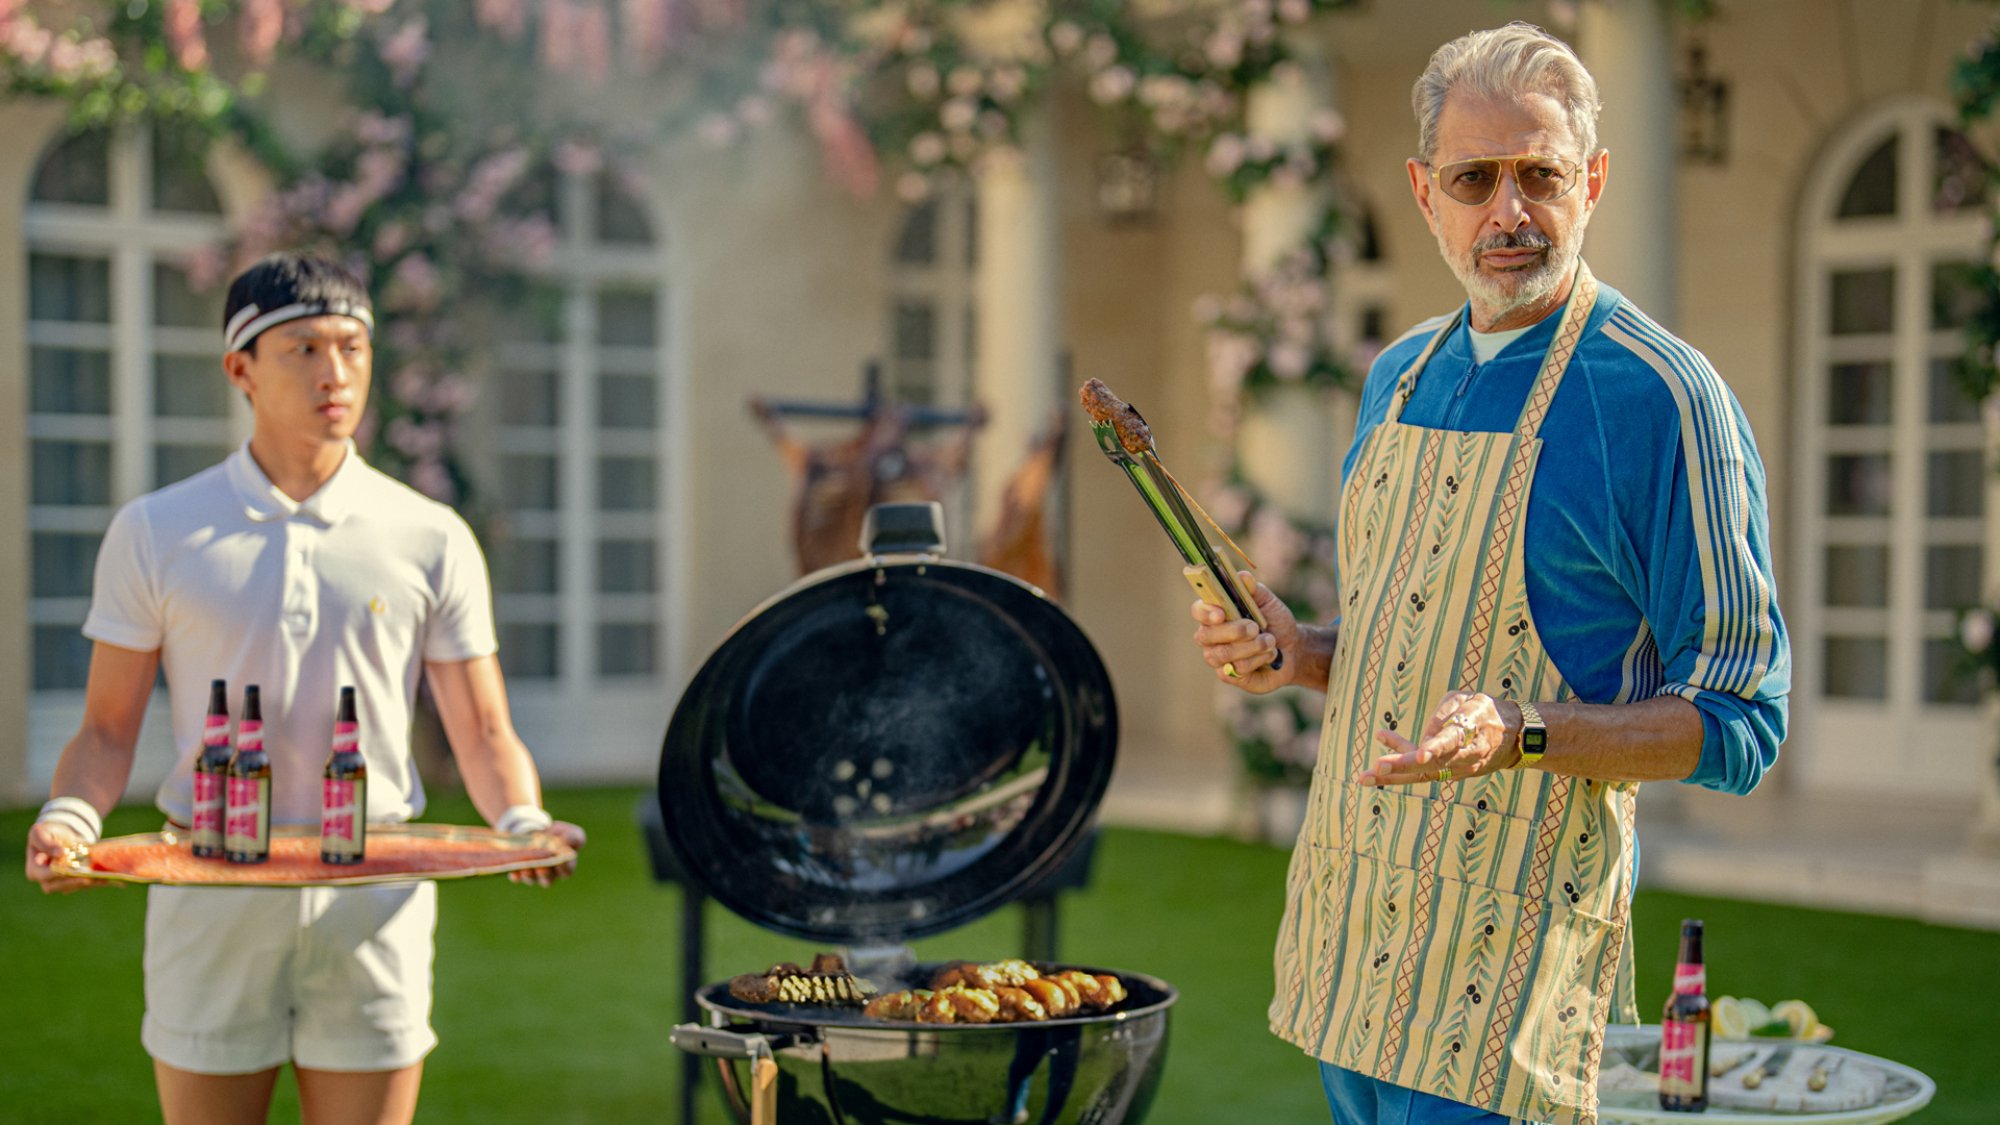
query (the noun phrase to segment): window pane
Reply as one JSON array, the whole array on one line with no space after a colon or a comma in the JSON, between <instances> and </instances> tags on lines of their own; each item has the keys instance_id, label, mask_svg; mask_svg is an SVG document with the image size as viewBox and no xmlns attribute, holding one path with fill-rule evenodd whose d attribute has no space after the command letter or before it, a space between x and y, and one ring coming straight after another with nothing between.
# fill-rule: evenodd
<instances>
[{"instance_id":1,"label":"window pane","mask_svg":"<svg viewBox=\"0 0 2000 1125\"><path fill-rule=\"evenodd\" d=\"M554 426L559 424L559 379L556 373L545 371L528 372L510 371L499 375L501 423L512 426Z\"/></svg>"},{"instance_id":2,"label":"window pane","mask_svg":"<svg viewBox=\"0 0 2000 1125\"><path fill-rule=\"evenodd\" d=\"M32 536L32 597L89 597L92 592L95 563L101 539L99 535L37 531Z\"/></svg>"},{"instance_id":3,"label":"window pane","mask_svg":"<svg viewBox=\"0 0 2000 1125\"><path fill-rule=\"evenodd\" d=\"M41 347L30 348L31 380L31 411L40 414L106 415L111 412L111 384L108 352Z\"/></svg>"},{"instance_id":4,"label":"window pane","mask_svg":"<svg viewBox=\"0 0 2000 1125\"><path fill-rule=\"evenodd\" d=\"M1979 595L1982 560L1980 547L1966 545L1930 546L1926 551L1925 605L1927 609L1948 610L1975 605L1981 600Z\"/></svg>"},{"instance_id":5,"label":"window pane","mask_svg":"<svg viewBox=\"0 0 2000 1125\"><path fill-rule=\"evenodd\" d=\"M648 675L654 670L654 627L649 623L602 623L598 629L598 674L604 676Z\"/></svg>"},{"instance_id":6,"label":"window pane","mask_svg":"<svg viewBox=\"0 0 2000 1125\"><path fill-rule=\"evenodd\" d=\"M936 247L940 212L935 201L926 201L910 208L898 237L893 253L893 259L897 264L914 265L932 265L937 259Z\"/></svg>"},{"instance_id":7,"label":"window pane","mask_svg":"<svg viewBox=\"0 0 2000 1125\"><path fill-rule=\"evenodd\" d=\"M92 645L76 625L36 625L33 632L34 665L33 686L35 690L81 690L86 686Z\"/></svg>"},{"instance_id":8,"label":"window pane","mask_svg":"<svg viewBox=\"0 0 2000 1125\"><path fill-rule=\"evenodd\" d=\"M1986 194L1985 164L1965 136L1953 130L1938 127L1934 133L1934 181L1931 206L1936 211L1947 212L1977 207L1983 202Z\"/></svg>"},{"instance_id":9,"label":"window pane","mask_svg":"<svg viewBox=\"0 0 2000 1125\"><path fill-rule=\"evenodd\" d=\"M1886 607L1888 603L1890 552L1886 546L1834 546L1825 549L1825 582L1824 601L1826 605L1848 607Z\"/></svg>"},{"instance_id":10,"label":"window pane","mask_svg":"<svg viewBox=\"0 0 2000 1125\"><path fill-rule=\"evenodd\" d=\"M1896 135L1891 135L1863 161L1848 184L1837 211L1839 218L1893 215L1897 208L1896 154L1898 139Z\"/></svg>"},{"instance_id":11,"label":"window pane","mask_svg":"<svg viewBox=\"0 0 2000 1125\"><path fill-rule=\"evenodd\" d=\"M1823 643L1824 666L1823 695L1831 697L1880 700L1886 698L1887 674L1887 645L1884 639L1877 637L1855 637L1827 636Z\"/></svg>"},{"instance_id":12,"label":"window pane","mask_svg":"<svg viewBox=\"0 0 2000 1125\"><path fill-rule=\"evenodd\" d=\"M599 461L599 508L606 511L636 511L651 510L655 505L655 461L646 457L602 457Z\"/></svg>"},{"instance_id":13,"label":"window pane","mask_svg":"<svg viewBox=\"0 0 2000 1125\"><path fill-rule=\"evenodd\" d=\"M1986 475L1984 454L1977 450L1932 452L1928 457L1927 510L1931 517L1977 517L1982 513Z\"/></svg>"},{"instance_id":14,"label":"window pane","mask_svg":"<svg viewBox=\"0 0 2000 1125\"><path fill-rule=\"evenodd\" d=\"M1828 422L1832 425L1886 425L1892 421L1893 366L1887 361L1833 364L1829 373Z\"/></svg>"},{"instance_id":15,"label":"window pane","mask_svg":"<svg viewBox=\"0 0 2000 1125\"><path fill-rule=\"evenodd\" d=\"M896 360L893 367L893 388L895 401L912 406L936 406L938 396L935 365L927 361L911 360Z\"/></svg>"},{"instance_id":16,"label":"window pane","mask_svg":"<svg viewBox=\"0 0 2000 1125\"><path fill-rule=\"evenodd\" d=\"M1979 422L1981 418L1979 406L1967 393L1953 361L1938 359L1930 363L1929 421L1942 424Z\"/></svg>"},{"instance_id":17,"label":"window pane","mask_svg":"<svg viewBox=\"0 0 2000 1125\"><path fill-rule=\"evenodd\" d=\"M1882 515L1887 513L1892 489L1890 456L1884 454L1831 456L1827 460L1828 469L1826 514L1835 516L1858 515Z\"/></svg>"},{"instance_id":18,"label":"window pane","mask_svg":"<svg viewBox=\"0 0 2000 1125\"><path fill-rule=\"evenodd\" d=\"M111 447L109 443L40 440L32 442L31 502L40 505L109 505L112 500L111 477Z\"/></svg>"},{"instance_id":19,"label":"window pane","mask_svg":"<svg viewBox=\"0 0 2000 1125\"><path fill-rule=\"evenodd\" d=\"M907 300L900 300L895 303L893 314L893 353L896 358L923 360L937 358L936 331L936 309L930 302Z\"/></svg>"},{"instance_id":20,"label":"window pane","mask_svg":"<svg viewBox=\"0 0 2000 1125\"><path fill-rule=\"evenodd\" d=\"M648 593L656 590L655 545L651 540L606 540L599 543L598 590L605 593Z\"/></svg>"},{"instance_id":21,"label":"window pane","mask_svg":"<svg viewBox=\"0 0 2000 1125\"><path fill-rule=\"evenodd\" d=\"M1945 705L1975 705L1980 699L1978 674L1970 668L1961 648L1955 639L1930 638L1924 642L1923 658L1924 698L1927 703Z\"/></svg>"},{"instance_id":22,"label":"window pane","mask_svg":"<svg viewBox=\"0 0 2000 1125\"><path fill-rule=\"evenodd\" d=\"M559 627L553 624L504 623L499 626L500 646L499 653L506 677L511 681L526 679L554 679L559 673Z\"/></svg>"},{"instance_id":23,"label":"window pane","mask_svg":"<svg viewBox=\"0 0 2000 1125\"><path fill-rule=\"evenodd\" d=\"M1972 265L1961 262L1937 262L1932 266L1931 327L1938 329L1961 329L1984 307L1984 296L1980 289Z\"/></svg>"},{"instance_id":24,"label":"window pane","mask_svg":"<svg viewBox=\"0 0 2000 1125\"><path fill-rule=\"evenodd\" d=\"M656 340L656 303L652 291L603 291L598 296L598 343L608 346L652 347Z\"/></svg>"},{"instance_id":25,"label":"window pane","mask_svg":"<svg viewBox=\"0 0 2000 1125\"><path fill-rule=\"evenodd\" d=\"M1882 333L1891 331L1893 326L1893 295L1894 273L1892 269L1836 272L1832 274L1830 322L1833 334Z\"/></svg>"},{"instance_id":26,"label":"window pane","mask_svg":"<svg viewBox=\"0 0 2000 1125\"><path fill-rule=\"evenodd\" d=\"M506 455L501 458L502 505L514 510L552 510L557 507L558 495L557 463L555 457L540 455Z\"/></svg>"},{"instance_id":27,"label":"window pane","mask_svg":"<svg viewBox=\"0 0 2000 1125\"><path fill-rule=\"evenodd\" d=\"M652 230L643 205L626 190L614 173L597 176L597 240L606 243L632 245L650 245L653 241Z\"/></svg>"},{"instance_id":28,"label":"window pane","mask_svg":"<svg viewBox=\"0 0 2000 1125\"><path fill-rule=\"evenodd\" d=\"M205 164L208 141L206 137L192 130L162 129L155 133L152 151L152 207L159 211L219 214L221 209L208 179Z\"/></svg>"},{"instance_id":29,"label":"window pane","mask_svg":"<svg viewBox=\"0 0 2000 1125\"><path fill-rule=\"evenodd\" d=\"M537 539L510 539L499 542L491 553L495 590L507 594L554 594L559 592L559 550L556 541Z\"/></svg>"},{"instance_id":30,"label":"window pane","mask_svg":"<svg viewBox=\"0 0 2000 1125\"><path fill-rule=\"evenodd\" d=\"M38 253L30 255L30 319L42 321L85 323L108 323L110 319L109 259L64 256Z\"/></svg>"},{"instance_id":31,"label":"window pane","mask_svg":"<svg viewBox=\"0 0 2000 1125\"><path fill-rule=\"evenodd\" d=\"M207 357L176 356L159 354L154 356L154 413L156 417L227 419L231 388L216 359Z\"/></svg>"},{"instance_id":32,"label":"window pane","mask_svg":"<svg viewBox=\"0 0 2000 1125\"><path fill-rule=\"evenodd\" d=\"M560 341L567 295L561 286L543 283L533 283L524 287L519 300L510 303L495 324L495 335L500 343L554 343Z\"/></svg>"},{"instance_id":33,"label":"window pane","mask_svg":"<svg viewBox=\"0 0 2000 1125\"><path fill-rule=\"evenodd\" d=\"M184 270L166 263L155 263L153 272L154 282L154 324L160 326L212 328L220 332L225 295L220 287L208 293L198 293L191 288Z\"/></svg>"},{"instance_id":34,"label":"window pane","mask_svg":"<svg viewBox=\"0 0 2000 1125\"><path fill-rule=\"evenodd\" d=\"M650 429L656 424L655 403L655 380L649 376L625 375L605 375L600 377L598 410L600 427L614 429Z\"/></svg>"},{"instance_id":35,"label":"window pane","mask_svg":"<svg viewBox=\"0 0 2000 1125\"><path fill-rule=\"evenodd\" d=\"M186 478L215 465L227 458L231 450L225 446L199 445L173 445L161 444L154 448L154 487L161 487Z\"/></svg>"},{"instance_id":36,"label":"window pane","mask_svg":"<svg viewBox=\"0 0 2000 1125\"><path fill-rule=\"evenodd\" d=\"M49 152L36 172L30 196L33 201L86 205L107 206L109 202L109 132L98 130L74 136L60 142Z\"/></svg>"}]
</instances>

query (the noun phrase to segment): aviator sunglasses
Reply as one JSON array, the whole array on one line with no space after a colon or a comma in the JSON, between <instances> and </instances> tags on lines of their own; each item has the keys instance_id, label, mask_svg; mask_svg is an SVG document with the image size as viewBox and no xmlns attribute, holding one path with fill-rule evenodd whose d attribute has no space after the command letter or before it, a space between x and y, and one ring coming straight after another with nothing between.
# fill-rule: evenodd
<instances>
[{"instance_id":1,"label":"aviator sunglasses","mask_svg":"<svg viewBox=\"0 0 2000 1125\"><path fill-rule=\"evenodd\" d=\"M1501 180L1503 168L1510 168L1520 195L1531 203L1548 203L1564 196L1583 178L1584 166L1580 163L1545 154L1520 154L1463 160L1430 167L1430 175L1437 187L1457 202L1470 206L1482 206L1493 197Z\"/></svg>"}]
</instances>

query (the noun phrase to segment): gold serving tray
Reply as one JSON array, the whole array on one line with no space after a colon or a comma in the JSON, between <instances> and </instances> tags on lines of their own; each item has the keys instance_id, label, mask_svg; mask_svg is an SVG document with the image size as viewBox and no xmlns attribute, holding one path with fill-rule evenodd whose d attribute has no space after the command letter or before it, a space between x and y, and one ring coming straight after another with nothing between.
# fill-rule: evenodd
<instances>
[{"instance_id":1,"label":"gold serving tray","mask_svg":"<svg viewBox=\"0 0 2000 1125\"><path fill-rule=\"evenodd\" d=\"M270 860L261 864L234 864L222 858L195 858L185 832L171 828L160 832L114 837L75 849L53 867L61 875L120 882L183 886L242 887L346 886L396 882L466 878L558 866L575 861L575 851L549 833L513 835L482 826L401 824L368 826L366 856L360 865L332 866L319 860L319 832L305 825L273 829Z\"/></svg>"}]
</instances>

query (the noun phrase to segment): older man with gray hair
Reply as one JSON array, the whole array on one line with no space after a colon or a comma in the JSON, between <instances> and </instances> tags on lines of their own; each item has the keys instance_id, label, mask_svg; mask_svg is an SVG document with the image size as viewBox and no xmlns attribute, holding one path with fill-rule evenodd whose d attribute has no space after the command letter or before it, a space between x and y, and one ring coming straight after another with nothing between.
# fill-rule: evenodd
<instances>
[{"instance_id":1,"label":"older man with gray hair","mask_svg":"<svg viewBox=\"0 0 2000 1125\"><path fill-rule=\"evenodd\" d=\"M1785 730L1790 658L1770 563L1763 468L1739 405L1707 360L1594 277L1579 255L1586 226L1606 187L1610 156L1596 144L1597 85L1570 48L1538 28L1517 22L1441 46L1413 90L1420 155L1407 162L1412 195L1466 294L1464 306L1415 326L1376 360L1363 390L1356 437L1345 458L1336 536L1340 618L1325 625L1303 625L1260 585L1265 630L1197 602L1195 639L1220 681L1257 694L1293 683L1328 692L1321 751L1288 882L1270 1017L1273 1031L1317 1058L1337 1122L1595 1121L1597 1067L1608 1020L1634 1021L1629 909L1637 865L1636 800L1641 781L1674 781L1747 793L1773 763Z\"/></svg>"}]
</instances>

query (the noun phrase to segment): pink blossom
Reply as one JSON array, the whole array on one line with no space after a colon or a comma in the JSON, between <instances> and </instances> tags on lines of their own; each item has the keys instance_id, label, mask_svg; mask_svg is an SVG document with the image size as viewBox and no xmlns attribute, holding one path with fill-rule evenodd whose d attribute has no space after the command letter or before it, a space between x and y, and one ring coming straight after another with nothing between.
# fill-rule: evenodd
<instances>
[{"instance_id":1,"label":"pink blossom","mask_svg":"<svg viewBox=\"0 0 2000 1125\"><path fill-rule=\"evenodd\" d=\"M769 124L776 117L776 108L768 97L753 94L746 96L739 101L736 108L736 118L748 127L759 128Z\"/></svg>"},{"instance_id":2,"label":"pink blossom","mask_svg":"<svg viewBox=\"0 0 2000 1125\"><path fill-rule=\"evenodd\" d=\"M1310 0L1278 0L1276 15L1280 21L1291 24L1298 24L1307 21L1313 12Z\"/></svg>"},{"instance_id":3,"label":"pink blossom","mask_svg":"<svg viewBox=\"0 0 2000 1125\"><path fill-rule=\"evenodd\" d=\"M1267 362L1273 373L1281 380L1294 381L1303 377L1310 368L1312 360L1312 348L1295 340L1284 339L1274 342L1268 352Z\"/></svg>"},{"instance_id":4,"label":"pink blossom","mask_svg":"<svg viewBox=\"0 0 2000 1125\"><path fill-rule=\"evenodd\" d=\"M1204 165L1210 173L1219 178L1227 178L1242 166L1245 153L1244 139L1237 133L1225 133L1216 137L1211 144Z\"/></svg>"},{"instance_id":5,"label":"pink blossom","mask_svg":"<svg viewBox=\"0 0 2000 1125\"><path fill-rule=\"evenodd\" d=\"M922 100L928 100L936 96L941 90L942 82L939 72L935 67L926 63L911 66L906 74L905 83L908 90L915 97Z\"/></svg>"},{"instance_id":6,"label":"pink blossom","mask_svg":"<svg viewBox=\"0 0 2000 1125\"><path fill-rule=\"evenodd\" d=\"M469 411L477 398L477 389L469 380L455 375L444 375L434 381L422 402L423 407L432 413L443 416L461 415Z\"/></svg>"},{"instance_id":7,"label":"pink blossom","mask_svg":"<svg viewBox=\"0 0 2000 1125\"><path fill-rule=\"evenodd\" d=\"M1974 654L1984 654L1993 642L1996 629L1995 616L1988 610L1979 609L1967 612L1960 624L1960 642L1967 651Z\"/></svg>"},{"instance_id":8,"label":"pink blossom","mask_svg":"<svg viewBox=\"0 0 2000 1125\"><path fill-rule=\"evenodd\" d=\"M1274 159L1278 152L1278 143L1268 135L1256 134L1248 137L1245 146L1245 152L1248 159L1261 163Z\"/></svg>"},{"instance_id":9,"label":"pink blossom","mask_svg":"<svg viewBox=\"0 0 2000 1125\"><path fill-rule=\"evenodd\" d=\"M1248 537L1248 551L1269 574L1288 575L1296 565L1304 552L1306 544L1305 537L1275 505L1265 505L1252 516Z\"/></svg>"},{"instance_id":10,"label":"pink blossom","mask_svg":"<svg viewBox=\"0 0 2000 1125\"><path fill-rule=\"evenodd\" d=\"M1100 71L1116 62L1118 55L1117 42L1108 35L1100 33L1090 37L1084 49L1084 61L1091 70Z\"/></svg>"},{"instance_id":11,"label":"pink blossom","mask_svg":"<svg viewBox=\"0 0 2000 1125\"><path fill-rule=\"evenodd\" d=\"M485 227L483 240L485 252L496 262L516 268L539 268L553 259L559 242L559 234L554 225L545 215L533 215L522 218L499 217Z\"/></svg>"},{"instance_id":12,"label":"pink blossom","mask_svg":"<svg viewBox=\"0 0 2000 1125\"><path fill-rule=\"evenodd\" d=\"M496 32L511 41L519 41L525 33L527 22L527 0L474 0L474 17L479 26Z\"/></svg>"},{"instance_id":13,"label":"pink blossom","mask_svg":"<svg viewBox=\"0 0 2000 1125\"><path fill-rule=\"evenodd\" d=\"M246 58L253 67L263 67L269 63L284 33L285 19L283 0L244 0L239 27L239 38Z\"/></svg>"},{"instance_id":14,"label":"pink blossom","mask_svg":"<svg viewBox=\"0 0 2000 1125\"><path fill-rule=\"evenodd\" d=\"M627 59L635 66L646 70L656 66L672 48L676 30L675 9L679 0L622 0L622 39Z\"/></svg>"},{"instance_id":15,"label":"pink blossom","mask_svg":"<svg viewBox=\"0 0 2000 1125\"><path fill-rule=\"evenodd\" d=\"M434 422L416 422L407 415L397 417L389 423L384 433L385 438L392 448L414 460L433 459L443 448L444 436L442 427Z\"/></svg>"},{"instance_id":16,"label":"pink blossom","mask_svg":"<svg viewBox=\"0 0 2000 1125\"><path fill-rule=\"evenodd\" d=\"M551 153L551 160L560 171L569 176L585 177L597 174L603 168L603 154L601 148L593 142L571 139L565 139L554 146Z\"/></svg>"},{"instance_id":17,"label":"pink blossom","mask_svg":"<svg viewBox=\"0 0 2000 1125\"><path fill-rule=\"evenodd\" d=\"M737 140L740 133L740 127L733 117L723 114L711 114L704 117L697 127L697 135L703 143L713 148L721 148L729 146Z\"/></svg>"},{"instance_id":18,"label":"pink blossom","mask_svg":"<svg viewBox=\"0 0 2000 1125\"><path fill-rule=\"evenodd\" d=\"M30 17L23 16L5 28L7 51L24 66L32 66L42 62L54 42L54 36Z\"/></svg>"},{"instance_id":19,"label":"pink blossom","mask_svg":"<svg viewBox=\"0 0 2000 1125\"><path fill-rule=\"evenodd\" d=\"M529 154L524 149L512 148L487 156L472 168L452 207L460 219L470 222L481 222L490 217L507 191L511 189L528 169L530 162Z\"/></svg>"},{"instance_id":20,"label":"pink blossom","mask_svg":"<svg viewBox=\"0 0 2000 1125\"><path fill-rule=\"evenodd\" d=\"M407 142L411 134L412 122L408 117L388 117L372 112L362 112L356 116L351 128L355 137L365 145L379 147L399 146Z\"/></svg>"},{"instance_id":21,"label":"pink blossom","mask_svg":"<svg viewBox=\"0 0 2000 1125\"><path fill-rule=\"evenodd\" d=\"M899 176L895 184L895 191L899 199L912 204L921 202L931 196L932 188L929 178L920 172L906 171Z\"/></svg>"},{"instance_id":22,"label":"pink blossom","mask_svg":"<svg viewBox=\"0 0 2000 1125\"><path fill-rule=\"evenodd\" d=\"M988 109L979 113L978 128L981 135L989 139L1000 138L1009 132L1012 124L1006 114L996 109Z\"/></svg>"},{"instance_id":23,"label":"pink blossom","mask_svg":"<svg viewBox=\"0 0 2000 1125\"><path fill-rule=\"evenodd\" d=\"M206 67L209 59L202 23L199 0L164 0L163 17L164 31L177 65L185 71L197 71Z\"/></svg>"},{"instance_id":24,"label":"pink blossom","mask_svg":"<svg viewBox=\"0 0 2000 1125\"><path fill-rule=\"evenodd\" d=\"M1093 100L1102 105L1108 105L1123 101L1133 93L1136 80L1131 70L1122 66L1114 66L1102 70L1093 76L1089 84L1089 93Z\"/></svg>"},{"instance_id":25,"label":"pink blossom","mask_svg":"<svg viewBox=\"0 0 2000 1125\"><path fill-rule=\"evenodd\" d=\"M427 32L427 20L420 16L404 23L386 38L378 49L382 60L390 69L393 81L400 87L408 87L430 55L431 48Z\"/></svg>"},{"instance_id":26,"label":"pink blossom","mask_svg":"<svg viewBox=\"0 0 2000 1125\"><path fill-rule=\"evenodd\" d=\"M1008 65L995 70L989 78L988 85L989 92L994 99L1002 103L1008 103L1018 99L1027 87L1028 75L1024 68L1014 65Z\"/></svg>"},{"instance_id":27,"label":"pink blossom","mask_svg":"<svg viewBox=\"0 0 2000 1125\"><path fill-rule=\"evenodd\" d=\"M977 103L969 98L955 97L944 102L939 109L939 119L944 128L951 132L963 132L970 129L976 121L978 113Z\"/></svg>"},{"instance_id":28,"label":"pink blossom","mask_svg":"<svg viewBox=\"0 0 2000 1125\"><path fill-rule=\"evenodd\" d=\"M932 165L943 159L946 154L946 142L937 132L925 131L912 138L909 147L909 153L911 161L920 166Z\"/></svg>"},{"instance_id":29,"label":"pink blossom","mask_svg":"<svg viewBox=\"0 0 2000 1125\"><path fill-rule=\"evenodd\" d=\"M1234 68L1242 61L1244 41L1240 28L1224 25L1217 28L1203 43L1203 54L1211 65L1220 70L1229 70Z\"/></svg>"},{"instance_id":30,"label":"pink blossom","mask_svg":"<svg viewBox=\"0 0 2000 1125\"><path fill-rule=\"evenodd\" d=\"M369 16L378 16L387 12L394 4L396 0L344 0L348 7L353 10Z\"/></svg>"},{"instance_id":31,"label":"pink blossom","mask_svg":"<svg viewBox=\"0 0 2000 1125\"><path fill-rule=\"evenodd\" d=\"M410 253L398 261L391 277L385 302L394 306L419 311L429 311L435 308L442 294L442 277L435 264L423 253Z\"/></svg>"},{"instance_id":32,"label":"pink blossom","mask_svg":"<svg viewBox=\"0 0 2000 1125\"><path fill-rule=\"evenodd\" d=\"M1579 6L1576 0L1548 0L1548 17L1551 28L1561 32L1569 32L1575 29L1579 20Z\"/></svg>"},{"instance_id":33,"label":"pink blossom","mask_svg":"<svg viewBox=\"0 0 2000 1125\"><path fill-rule=\"evenodd\" d=\"M820 144L823 164L831 178L856 197L865 197L873 193L878 183L879 165L873 146L850 110L829 93L809 108L808 122Z\"/></svg>"},{"instance_id":34,"label":"pink blossom","mask_svg":"<svg viewBox=\"0 0 2000 1125\"><path fill-rule=\"evenodd\" d=\"M1324 107L1317 110L1311 115L1310 128L1313 135L1318 141L1327 144L1338 142L1345 135L1346 123L1343 115L1337 110L1330 107Z\"/></svg>"},{"instance_id":35,"label":"pink blossom","mask_svg":"<svg viewBox=\"0 0 2000 1125\"><path fill-rule=\"evenodd\" d=\"M576 26L577 5L575 0L544 0L541 13L540 55L545 68L556 73L567 73L577 60Z\"/></svg>"},{"instance_id":36,"label":"pink blossom","mask_svg":"<svg viewBox=\"0 0 2000 1125\"><path fill-rule=\"evenodd\" d=\"M576 9L575 32L578 70L587 81L601 85L609 76L611 47L608 14L602 6L588 3Z\"/></svg>"},{"instance_id":37,"label":"pink blossom","mask_svg":"<svg viewBox=\"0 0 2000 1125\"><path fill-rule=\"evenodd\" d=\"M181 263L190 287L198 292L205 291L221 280L227 267L227 257L222 246L212 243L203 245L185 254Z\"/></svg>"},{"instance_id":38,"label":"pink blossom","mask_svg":"<svg viewBox=\"0 0 2000 1125\"><path fill-rule=\"evenodd\" d=\"M1048 35L1050 45L1057 54L1066 55L1074 52L1083 44L1084 32L1076 23L1065 20L1056 23L1050 27Z\"/></svg>"},{"instance_id":39,"label":"pink blossom","mask_svg":"<svg viewBox=\"0 0 2000 1125\"><path fill-rule=\"evenodd\" d=\"M433 499L449 504L456 500L457 494L447 467L438 459L426 459L410 465L408 471L408 483L416 490Z\"/></svg>"},{"instance_id":40,"label":"pink blossom","mask_svg":"<svg viewBox=\"0 0 2000 1125\"><path fill-rule=\"evenodd\" d=\"M417 404L426 397L435 373L430 365L420 362L411 362L400 367L391 378L389 386L396 400L405 404Z\"/></svg>"},{"instance_id":41,"label":"pink blossom","mask_svg":"<svg viewBox=\"0 0 2000 1125\"><path fill-rule=\"evenodd\" d=\"M1228 331L1211 331L1208 336L1207 350L1211 386L1219 393L1233 395L1257 361L1261 350L1255 338L1240 333Z\"/></svg>"}]
</instances>

